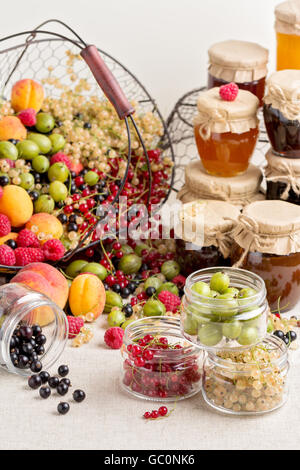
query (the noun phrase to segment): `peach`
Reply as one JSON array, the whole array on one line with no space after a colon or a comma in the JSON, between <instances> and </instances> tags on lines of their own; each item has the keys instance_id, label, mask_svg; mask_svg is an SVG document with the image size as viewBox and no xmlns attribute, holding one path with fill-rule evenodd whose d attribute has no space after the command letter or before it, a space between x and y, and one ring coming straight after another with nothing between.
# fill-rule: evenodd
<instances>
[{"instance_id":1,"label":"peach","mask_svg":"<svg viewBox=\"0 0 300 470\"><path fill-rule=\"evenodd\" d=\"M96 319L103 313L106 297L105 290L102 282L96 275L88 273L77 275L77 277L72 282L69 293L69 306L74 316L85 315L90 312L94 314L94 319Z\"/></svg>"},{"instance_id":2,"label":"peach","mask_svg":"<svg viewBox=\"0 0 300 470\"><path fill-rule=\"evenodd\" d=\"M25 127L21 122L16 116L4 116L0 121L0 141L5 141L11 139L21 140L26 139L27 133L27 131Z\"/></svg>"},{"instance_id":3,"label":"peach","mask_svg":"<svg viewBox=\"0 0 300 470\"><path fill-rule=\"evenodd\" d=\"M45 263L32 263L23 268L17 275L12 278L11 282L16 282L24 284L28 287L47 296L62 309L65 307L68 297L69 290L68 283L64 276L55 268ZM44 326L52 322L54 318L53 312L50 308L42 307L33 312L36 316L35 321L42 326Z\"/></svg>"},{"instance_id":4,"label":"peach","mask_svg":"<svg viewBox=\"0 0 300 470\"><path fill-rule=\"evenodd\" d=\"M52 235L53 238L60 239L63 234L63 227L60 221L54 216L48 213L44 213L40 213L34 214L26 224L26 229L32 230L32 226L37 226L38 230L34 232L38 235L39 233L43 233L47 235ZM45 243L46 239L40 243Z\"/></svg>"},{"instance_id":5,"label":"peach","mask_svg":"<svg viewBox=\"0 0 300 470\"><path fill-rule=\"evenodd\" d=\"M37 82L31 79L22 79L14 84L11 95L11 104L14 110L17 112L30 108L33 108L37 113L41 108L43 103L44 97L44 90L42 86Z\"/></svg>"},{"instance_id":6,"label":"peach","mask_svg":"<svg viewBox=\"0 0 300 470\"><path fill-rule=\"evenodd\" d=\"M8 235L1 237L0 238L0 245L2 245L8 240L16 240L18 235L18 233L12 232L11 231Z\"/></svg>"},{"instance_id":7,"label":"peach","mask_svg":"<svg viewBox=\"0 0 300 470\"><path fill-rule=\"evenodd\" d=\"M3 194L0 200L0 213L6 215L10 220L12 227L20 227L24 225L31 218L33 211L33 204L31 199L27 192L22 188L18 186L14 185L8 185L3 188Z\"/></svg>"}]
</instances>

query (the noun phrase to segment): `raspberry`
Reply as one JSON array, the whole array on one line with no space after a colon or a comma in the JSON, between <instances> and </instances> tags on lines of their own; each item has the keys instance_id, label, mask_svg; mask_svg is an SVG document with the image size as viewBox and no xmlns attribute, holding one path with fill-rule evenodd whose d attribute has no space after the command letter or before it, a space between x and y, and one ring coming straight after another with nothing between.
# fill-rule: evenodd
<instances>
[{"instance_id":1,"label":"raspberry","mask_svg":"<svg viewBox=\"0 0 300 470\"><path fill-rule=\"evenodd\" d=\"M36 112L34 109L30 108L23 110L18 114L18 117L24 126L31 127L35 125L36 123Z\"/></svg>"},{"instance_id":2,"label":"raspberry","mask_svg":"<svg viewBox=\"0 0 300 470\"><path fill-rule=\"evenodd\" d=\"M71 161L69 157L63 153L62 152L58 152L51 157L50 161L50 165L53 165L54 163L61 162L65 163L66 166L70 169L71 169Z\"/></svg>"},{"instance_id":3,"label":"raspberry","mask_svg":"<svg viewBox=\"0 0 300 470\"><path fill-rule=\"evenodd\" d=\"M175 284L180 288L184 287L186 280L186 278L182 275L177 275L176 277L172 279L172 282Z\"/></svg>"},{"instance_id":4,"label":"raspberry","mask_svg":"<svg viewBox=\"0 0 300 470\"><path fill-rule=\"evenodd\" d=\"M43 251L39 248L21 247L16 248L14 251L16 259L16 265L19 266L24 266L34 262L43 262L44 260L44 256Z\"/></svg>"},{"instance_id":5,"label":"raspberry","mask_svg":"<svg viewBox=\"0 0 300 470\"><path fill-rule=\"evenodd\" d=\"M84 325L84 321L82 318L78 317L70 316L71 315L67 316L67 317L69 328L69 333L68 338L71 339L76 337L79 333L81 329Z\"/></svg>"},{"instance_id":6,"label":"raspberry","mask_svg":"<svg viewBox=\"0 0 300 470\"><path fill-rule=\"evenodd\" d=\"M112 349L120 349L122 345L124 333L123 329L119 327L111 327L105 332L104 339L106 344Z\"/></svg>"},{"instance_id":7,"label":"raspberry","mask_svg":"<svg viewBox=\"0 0 300 470\"><path fill-rule=\"evenodd\" d=\"M168 291L163 291L158 295L158 299L165 305L167 311L170 311L174 313L176 312L181 302L180 298L176 295Z\"/></svg>"},{"instance_id":8,"label":"raspberry","mask_svg":"<svg viewBox=\"0 0 300 470\"><path fill-rule=\"evenodd\" d=\"M238 86L234 83L233 82L231 83L227 84L220 87L219 92L221 99L225 101L234 101L236 98L238 94L239 90Z\"/></svg>"},{"instance_id":9,"label":"raspberry","mask_svg":"<svg viewBox=\"0 0 300 470\"><path fill-rule=\"evenodd\" d=\"M28 247L39 248L40 244L38 239L36 235L32 231L27 229L22 229L19 233L16 240L18 247Z\"/></svg>"},{"instance_id":10,"label":"raspberry","mask_svg":"<svg viewBox=\"0 0 300 470\"><path fill-rule=\"evenodd\" d=\"M10 233L11 231L11 224L9 218L5 215L4 214L0 214L0 235L1 237L6 235Z\"/></svg>"},{"instance_id":11,"label":"raspberry","mask_svg":"<svg viewBox=\"0 0 300 470\"><path fill-rule=\"evenodd\" d=\"M42 247L45 258L48 260L56 261L61 259L65 253L65 248L61 241L57 239L50 239L44 243Z\"/></svg>"},{"instance_id":12,"label":"raspberry","mask_svg":"<svg viewBox=\"0 0 300 470\"><path fill-rule=\"evenodd\" d=\"M1 245L0 248L0 263L1 265L12 266L16 264L16 259L14 250L13 249L6 245Z\"/></svg>"}]
</instances>

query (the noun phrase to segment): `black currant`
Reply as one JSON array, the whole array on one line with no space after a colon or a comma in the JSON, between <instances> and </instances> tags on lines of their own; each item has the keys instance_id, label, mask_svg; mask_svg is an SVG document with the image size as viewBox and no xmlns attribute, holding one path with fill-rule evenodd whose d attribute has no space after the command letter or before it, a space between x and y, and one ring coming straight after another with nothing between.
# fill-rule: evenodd
<instances>
[{"instance_id":1,"label":"black currant","mask_svg":"<svg viewBox=\"0 0 300 470\"><path fill-rule=\"evenodd\" d=\"M0 178L0 186L5 186L9 184L9 178L7 176L3 175L1 175Z\"/></svg>"},{"instance_id":2,"label":"black currant","mask_svg":"<svg viewBox=\"0 0 300 470\"><path fill-rule=\"evenodd\" d=\"M24 354L29 356L33 353L34 349L32 345L28 342L29 343L23 343L21 349Z\"/></svg>"},{"instance_id":3,"label":"black currant","mask_svg":"<svg viewBox=\"0 0 300 470\"><path fill-rule=\"evenodd\" d=\"M130 290L126 287L125 287L121 289L121 293L120 293L122 298L127 298L130 294Z\"/></svg>"},{"instance_id":4,"label":"black currant","mask_svg":"<svg viewBox=\"0 0 300 470\"><path fill-rule=\"evenodd\" d=\"M42 332L42 327L41 329L40 325L36 324L38 325L33 325L32 328L33 332L33 336L35 336L35 337L41 334Z\"/></svg>"},{"instance_id":5,"label":"black currant","mask_svg":"<svg viewBox=\"0 0 300 470\"><path fill-rule=\"evenodd\" d=\"M30 340L32 338L33 332L32 328L28 326L21 326L19 331L21 336L24 340Z\"/></svg>"},{"instance_id":6,"label":"black currant","mask_svg":"<svg viewBox=\"0 0 300 470\"><path fill-rule=\"evenodd\" d=\"M66 378L61 379L60 383L63 383L69 387L71 386L71 382L69 378L65 377Z\"/></svg>"},{"instance_id":7,"label":"black currant","mask_svg":"<svg viewBox=\"0 0 300 470\"><path fill-rule=\"evenodd\" d=\"M11 239L10 239L6 241L5 244L14 250L17 246L17 244L15 240Z\"/></svg>"},{"instance_id":8,"label":"black currant","mask_svg":"<svg viewBox=\"0 0 300 470\"><path fill-rule=\"evenodd\" d=\"M43 384L47 383L50 377L50 374L46 371L41 371L39 374L40 377Z\"/></svg>"},{"instance_id":9,"label":"black currant","mask_svg":"<svg viewBox=\"0 0 300 470\"><path fill-rule=\"evenodd\" d=\"M295 341L297 339L297 335L296 332L292 331L289 331L286 335L286 336L289 340L291 342Z\"/></svg>"},{"instance_id":10,"label":"black currant","mask_svg":"<svg viewBox=\"0 0 300 470\"><path fill-rule=\"evenodd\" d=\"M131 305L129 304L128 304L124 306L123 310L125 314L125 317L130 317L133 313L133 309Z\"/></svg>"},{"instance_id":11,"label":"black currant","mask_svg":"<svg viewBox=\"0 0 300 470\"><path fill-rule=\"evenodd\" d=\"M38 361L33 362L30 367L31 371L35 373L37 373L41 372L43 366L42 365L41 361L38 360Z\"/></svg>"},{"instance_id":12,"label":"black currant","mask_svg":"<svg viewBox=\"0 0 300 470\"><path fill-rule=\"evenodd\" d=\"M38 375L32 375L28 380L28 384L30 388L34 389L38 389L42 384L43 383L41 377Z\"/></svg>"},{"instance_id":13,"label":"black currant","mask_svg":"<svg viewBox=\"0 0 300 470\"><path fill-rule=\"evenodd\" d=\"M25 355L20 355L18 358L18 367L22 369L26 369L29 365L29 358Z\"/></svg>"},{"instance_id":14,"label":"black currant","mask_svg":"<svg viewBox=\"0 0 300 470\"><path fill-rule=\"evenodd\" d=\"M273 332L273 335L281 339L283 339L285 335L283 331L279 330L277 330Z\"/></svg>"},{"instance_id":15,"label":"black currant","mask_svg":"<svg viewBox=\"0 0 300 470\"><path fill-rule=\"evenodd\" d=\"M65 415L69 411L70 407L68 403L66 402L60 402L58 405L57 410L59 414Z\"/></svg>"},{"instance_id":16,"label":"black currant","mask_svg":"<svg viewBox=\"0 0 300 470\"><path fill-rule=\"evenodd\" d=\"M112 286L112 290L117 293L120 293L121 289L120 285L117 283Z\"/></svg>"},{"instance_id":17,"label":"black currant","mask_svg":"<svg viewBox=\"0 0 300 470\"><path fill-rule=\"evenodd\" d=\"M78 231L78 227L76 223L69 223L67 226L67 230L68 232L72 232L72 231L76 232Z\"/></svg>"},{"instance_id":18,"label":"black currant","mask_svg":"<svg viewBox=\"0 0 300 470\"><path fill-rule=\"evenodd\" d=\"M91 129L92 125L88 122L85 122L83 126L85 129Z\"/></svg>"},{"instance_id":19,"label":"black currant","mask_svg":"<svg viewBox=\"0 0 300 470\"><path fill-rule=\"evenodd\" d=\"M18 354L14 353L11 353L10 357L11 361L15 367L16 366L18 365Z\"/></svg>"},{"instance_id":20,"label":"black currant","mask_svg":"<svg viewBox=\"0 0 300 470\"><path fill-rule=\"evenodd\" d=\"M57 218L58 218L61 223L63 224L67 223L68 219L66 215L62 213L60 214L59 214Z\"/></svg>"},{"instance_id":21,"label":"black currant","mask_svg":"<svg viewBox=\"0 0 300 470\"><path fill-rule=\"evenodd\" d=\"M45 386L40 388L39 393L41 397L41 398L46 399L51 395L51 389L47 386Z\"/></svg>"},{"instance_id":22,"label":"black currant","mask_svg":"<svg viewBox=\"0 0 300 470\"><path fill-rule=\"evenodd\" d=\"M51 388L55 389L59 385L60 381L58 377L54 376L55 377L51 377L48 379L48 383Z\"/></svg>"},{"instance_id":23,"label":"black currant","mask_svg":"<svg viewBox=\"0 0 300 470\"><path fill-rule=\"evenodd\" d=\"M39 195L40 194L36 191L31 191L28 193L30 197L33 200L31 201L36 201L38 199Z\"/></svg>"},{"instance_id":24,"label":"black currant","mask_svg":"<svg viewBox=\"0 0 300 470\"><path fill-rule=\"evenodd\" d=\"M131 281L131 282L128 283L127 287L130 291L131 293L135 293L134 292L136 288L137 287L135 283Z\"/></svg>"},{"instance_id":25,"label":"black currant","mask_svg":"<svg viewBox=\"0 0 300 470\"><path fill-rule=\"evenodd\" d=\"M73 398L76 402L80 403L81 402L86 398L86 395L84 391L78 389L73 392Z\"/></svg>"},{"instance_id":26,"label":"black currant","mask_svg":"<svg viewBox=\"0 0 300 470\"><path fill-rule=\"evenodd\" d=\"M58 372L59 376L64 377L68 375L69 371L69 369L67 365L61 365L60 367L59 365Z\"/></svg>"},{"instance_id":27,"label":"black currant","mask_svg":"<svg viewBox=\"0 0 300 470\"><path fill-rule=\"evenodd\" d=\"M36 352L38 355L39 356L43 355L45 353L45 349L43 345L38 345L36 348Z\"/></svg>"},{"instance_id":28,"label":"black currant","mask_svg":"<svg viewBox=\"0 0 300 470\"><path fill-rule=\"evenodd\" d=\"M146 289L146 293L148 297L152 297L156 292L156 289L153 287L151 286Z\"/></svg>"},{"instance_id":29,"label":"black currant","mask_svg":"<svg viewBox=\"0 0 300 470\"><path fill-rule=\"evenodd\" d=\"M57 387L57 393L62 396L63 396L68 393L69 388L65 383L61 382L60 382Z\"/></svg>"},{"instance_id":30,"label":"black currant","mask_svg":"<svg viewBox=\"0 0 300 470\"><path fill-rule=\"evenodd\" d=\"M16 345L16 337L14 336L12 336L10 343L10 349L13 349Z\"/></svg>"},{"instance_id":31,"label":"black currant","mask_svg":"<svg viewBox=\"0 0 300 470\"><path fill-rule=\"evenodd\" d=\"M45 335L43 334L39 334L36 338L35 340L37 345L44 345L46 343L47 339Z\"/></svg>"}]
</instances>

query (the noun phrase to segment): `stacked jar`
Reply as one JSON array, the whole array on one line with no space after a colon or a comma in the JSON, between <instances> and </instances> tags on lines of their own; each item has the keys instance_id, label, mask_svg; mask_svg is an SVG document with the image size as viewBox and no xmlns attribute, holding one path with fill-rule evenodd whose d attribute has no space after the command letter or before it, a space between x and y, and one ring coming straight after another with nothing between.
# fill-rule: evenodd
<instances>
[{"instance_id":1,"label":"stacked jar","mask_svg":"<svg viewBox=\"0 0 300 470\"><path fill-rule=\"evenodd\" d=\"M275 410L284 404L288 395L287 376L289 368L287 347L284 342L272 336L267 335L267 321L269 309L267 301L265 284L262 278L251 272L242 269L217 267L202 270L194 273L187 278L181 312L181 330L187 340L203 349L206 353L203 371L202 392L205 401L213 408L225 413L242 414L260 414Z\"/></svg>"},{"instance_id":2,"label":"stacked jar","mask_svg":"<svg viewBox=\"0 0 300 470\"><path fill-rule=\"evenodd\" d=\"M275 16L276 18L275 27L277 39L277 70L294 69L300 69L300 4L299 0L289 0L281 3L275 8Z\"/></svg>"}]
</instances>

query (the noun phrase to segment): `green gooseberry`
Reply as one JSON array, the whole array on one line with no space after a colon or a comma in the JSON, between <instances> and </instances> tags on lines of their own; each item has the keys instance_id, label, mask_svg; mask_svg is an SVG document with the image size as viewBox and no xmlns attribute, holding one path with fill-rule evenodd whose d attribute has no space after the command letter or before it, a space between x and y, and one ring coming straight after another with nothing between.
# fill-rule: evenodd
<instances>
[{"instance_id":1,"label":"green gooseberry","mask_svg":"<svg viewBox=\"0 0 300 470\"><path fill-rule=\"evenodd\" d=\"M121 248L123 255L134 253L133 249L129 245L125 244L121 246L123 247Z\"/></svg>"},{"instance_id":2,"label":"green gooseberry","mask_svg":"<svg viewBox=\"0 0 300 470\"><path fill-rule=\"evenodd\" d=\"M108 273L105 267L100 264L101 263L92 262L90 263L85 264L81 271L82 273L84 272L88 272L94 274L102 281L107 277Z\"/></svg>"},{"instance_id":3,"label":"green gooseberry","mask_svg":"<svg viewBox=\"0 0 300 470\"><path fill-rule=\"evenodd\" d=\"M119 309L113 308L109 314L107 318L109 326L114 327L120 327L125 321L126 320L124 312L123 312Z\"/></svg>"},{"instance_id":4,"label":"green gooseberry","mask_svg":"<svg viewBox=\"0 0 300 470\"><path fill-rule=\"evenodd\" d=\"M40 153L44 155L49 153L51 149L52 146L50 138L42 134L32 132L28 134L27 139L32 141L36 143L39 148Z\"/></svg>"},{"instance_id":5,"label":"green gooseberry","mask_svg":"<svg viewBox=\"0 0 300 470\"><path fill-rule=\"evenodd\" d=\"M20 185L23 189L28 190L34 186L35 182L33 175L30 173L22 173L20 176L20 181L21 179Z\"/></svg>"},{"instance_id":6,"label":"green gooseberry","mask_svg":"<svg viewBox=\"0 0 300 470\"><path fill-rule=\"evenodd\" d=\"M44 212L47 213L52 213L54 209L55 205L55 203L53 199L50 195L44 194L38 197L38 198L34 203L34 209L36 213Z\"/></svg>"},{"instance_id":7,"label":"green gooseberry","mask_svg":"<svg viewBox=\"0 0 300 470\"><path fill-rule=\"evenodd\" d=\"M238 340L239 344L244 345L251 345L256 343L258 339L258 332L257 328L253 327L249 326L251 327L242 327L242 331L237 340Z\"/></svg>"},{"instance_id":8,"label":"green gooseberry","mask_svg":"<svg viewBox=\"0 0 300 470\"><path fill-rule=\"evenodd\" d=\"M168 281L170 281L180 273L180 264L173 260L167 260L169 261L165 261L161 267L161 271Z\"/></svg>"},{"instance_id":9,"label":"green gooseberry","mask_svg":"<svg viewBox=\"0 0 300 470\"><path fill-rule=\"evenodd\" d=\"M217 291L211 290L210 289L210 293L209 297L214 298L216 298L219 294Z\"/></svg>"},{"instance_id":10,"label":"green gooseberry","mask_svg":"<svg viewBox=\"0 0 300 470\"><path fill-rule=\"evenodd\" d=\"M192 285L192 291L193 291L202 296L209 297L210 297L211 293L211 291L209 286L207 283L200 281L199 281Z\"/></svg>"},{"instance_id":11,"label":"green gooseberry","mask_svg":"<svg viewBox=\"0 0 300 470\"><path fill-rule=\"evenodd\" d=\"M257 296L257 291L255 289L251 288L244 288L239 291L238 296L241 299L243 299L255 296L256 294Z\"/></svg>"},{"instance_id":12,"label":"green gooseberry","mask_svg":"<svg viewBox=\"0 0 300 470\"><path fill-rule=\"evenodd\" d=\"M150 251L150 250L149 246L143 243L140 243L142 244L138 244L135 248L134 251L136 255L141 256L142 256L142 251L145 250Z\"/></svg>"},{"instance_id":13,"label":"green gooseberry","mask_svg":"<svg viewBox=\"0 0 300 470\"><path fill-rule=\"evenodd\" d=\"M22 158L27 160L31 160L35 157L39 155L39 148L37 144L30 140L26 139L17 143L16 145L18 152L19 158Z\"/></svg>"},{"instance_id":14,"label":"green gooseberry","mask_svg":"<svg viewBox=\"0 0 300 470\"><path fill-rule=\"evenodd\" d=\"M99 175L96 172L92 171L88 171L84 176L84 182L90 186L95 186L97 183L99 179Z\"/></svg>"},{"instance_id":15,"label":"green gooseberry","mask_svg":"<svg viewBox=\"0 0 300 470\"><path fill-rule=\"evenodd\" d=\"M242 329L242 325L241 324L238 320L235 320L231 322L225 322L222 327L222 331L224 336L227 338L231 339L235 339L238 338L241 333Z\"/></svg>"},{"instance_id":16,"label":"green gooseberry","mask_svg":"<svg viewBox=\"0 0 300 470\"><path fill-rule=\"evenodd\" d=\"M106 300L104 310L105 313L110 313L113 307L119 307L121 310L123 306L123 302L121 296L115 292L111 291L106 291Z\"/></svg>"},{"instance_id":17,"label":"green gooseberry","mask_svg":"<svg viewBox=\"0 0 300 470\"><path fill-rule=\"evenodd\" d=\"M60 134L54 133L49 136L49 138L51 142L51 154L54 154L58 152L64 148L66 142L64 137Z\"/></svg>"},{"instance_id":18,"label":"green gooseberry","mask_svg":"<svg viewBox=\"0 0 300 470\"><path fill-rule=\"evenodd\" d=\"M68 265L65 272L66 272L67 276L74 278L79 274L83 271L82 270L88 263L87 261L78 259L72 262Z\"/></svg>"},{"instance_id":19,"label":"green gooseberry","mask_svg":"<svg viewBox=\"0 0 300 470\"><path fill-rule=\"evenodd\" d=\"M12 142L6 141L1 141L0 144L0 158L6 158L12 160L16 160L18 157L18 152L17 148Z\"/></svg>"},{"instance_id":20,"label":"green gooseberry","mask_svg":"<svg viewBox=\"0 0 300 470\"><path fill-rule=\"evenodd\" d=\"M142 258L141 258L134 254L127 254L122 257L119 262L118 267L124 274L134 274L138 272L142 265Z\"/></svg>"},{"instance_id":21,"label":"green gooseberry","mask_svg":"<svg viewBox=\"0 0 300 470\"><path fill-rule=\"evenodd\" d=\"M157 290L157 295L163 291L168 291L178 296L179 295L179 291L177 285L171 282L165 282L164 284L163 282Z\"/></svg>"},{"instance_id":22,"label":"green gooseberry","mask_svg":"<svg viewBox=\"0 0 300 470\"><path fill-rule=\"evenodd\" d=\"M220 325L213 323L208 323L208 324L200 326L198 330L198 340L204 345L210 347L215 346L222 340L223 336L222 332L222 328Z\"/></svg>"},{"instance_id":23,"label":"green gooseberry","mask_svg":"<svg viewBox=\"0 0 300 470\"><path fill-rule=\"evenodd\" d=\"M158 278L154 276L151 276L145 281L144 286L144 290L146 291L148 287L154 287L156 290L157 291L162 284L162 281Z\"/></svg>"},{"instance_id":24,"label":"green gooseberry","mask_svg":"<svg viewBox=\"0 0 300 470\"><path fill-rule=\"evenodd\" d=\"M213 313L222 317L231 317L237 314L239 305L238 306L238 301L232 297L232 294L221 294L216 297L216 299L218 302L218 306L213 306Z\"/></svg>"},{"instance_id":25,"label":"green gooseberry","mask_svg":"<svg viewBox=\"0 0 300 470\"><path fill-rule=\"evenodd\" d=\"M55 121L52 115L48 113L41 112L37 114L36 119L36 123L35 128L36 128L38 132L45 133L49 133L53 129L55 125Z\"/></svg>"},{"instance_id":26,"label":"green gooseberry","mask_svg":"<svg viewBox=\"0 0 300 470\"><path fill-rule=\"evenodd\" d=\"M232 298L237 298L239 294L240 291L236 288L232 287L230 288L228 288L224 293L224 294L228 294L232 295Z\"/></svg>"},{"instance_id":27,"label":"green gooseberry","mask_svg":"<svg viewBox=\"0 0 300 470\"><path fill-rule=\"evenodd\" d=\"M149 299L145 304L143 308L143 312L145 317L154 316L161 316L165 315L166 311L165 305L161 302L158 300L153 299Z\"/></svg>"},{"instance_id":28,"label":"green gooseberry","mask_svg":"<svg viewBox=\"0 0 300 470\"><path fill-rule=\"evenodd\" d=\"M184 321L184 323L183 328L185 333L192 336L196 335L198 331L198 324L191 316L187 316Z\"/></svg>"},{"instance_id":29,"label":"green gooseberry","mask_svg":"<svg viewBox=\"0 0 300 470\"><path fill-rule=\"evenodd\" d=\"M220 294L224 294L229 287L230 283L230 279L228 275L227 274L220 271L214 274L211 278L210 283L210 288L220 293Z\"/></svg>"}]
</instances>

